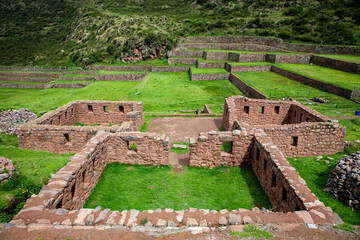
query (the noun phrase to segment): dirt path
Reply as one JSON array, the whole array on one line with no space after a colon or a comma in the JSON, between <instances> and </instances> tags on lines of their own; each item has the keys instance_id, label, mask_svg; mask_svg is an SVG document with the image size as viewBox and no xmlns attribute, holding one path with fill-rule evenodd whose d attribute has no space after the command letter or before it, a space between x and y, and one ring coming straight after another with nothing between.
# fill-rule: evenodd
<instances>
[{"instance_id":1,"label":"dirt path","mask_svg":"<svg viewBox=\"0 0 360 240\"><path fill-rule=\"evenodd\" d=\"M201 132L208 132L211 130L218 130L222 123L222 118L214 117L195 117L191 118L187 117L166 117L162 118L154 118L150 123L148 127L149 132L164 134L169 137L170 141L170 147L176 142L184 143L189 141L189 137L196 137ZM181 171L183 167L189 165L189 153L185 154L178 154L171 152L170 155L170 164L173 165L175 171Z\"/></svg>"}]
</instances>

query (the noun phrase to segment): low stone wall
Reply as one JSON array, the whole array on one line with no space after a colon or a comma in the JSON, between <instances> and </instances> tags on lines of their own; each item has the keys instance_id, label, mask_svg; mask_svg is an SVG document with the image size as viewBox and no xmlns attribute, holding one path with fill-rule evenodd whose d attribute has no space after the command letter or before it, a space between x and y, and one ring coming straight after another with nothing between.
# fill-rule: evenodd
<instances>
[{"instance_id":1,"label":"low stone wall","mask_svg":"<svg viewBox=\"0 0 360 240\"><path fill-rule=\"evenodd\" d=\"M225 69L231 72L251 72L266 71L270 71L272 65L267 65L259 66L261 65L244 66L232 66L229 64L228 63L225 67Z\"/></svg>"},{"instance_id":2,"label":"low stone wall","mask_svg":"<svg viewBox=\"0 0 360 240\"><path fill-rule=\"evenodd\" d=\"M338 60L320 56L317 56L313 55L311 59L311 63L324 67L330 68L347 72L356 74L360 74L360 64L356 63L349 62Z\"/></svg>"},{"instance_id":3,"label":"low stone wall","mask_svg":"<svg viewBox=\"0 0 360 240\"><path fill-rule=\"evenodd\" d=\"M52 88L53 86L53 84L18 84L6 83L0 82L0 86L3 88L8 88L25 89L45 89Z\"/></svg>"},{"instance_id":4,"label":"low stone wall","mask_svg":"<svg viewBox=\"0 0 360 240\"><path fill-rule=\"evenodd\" d=\"M52 88L82 88L87 86L91 84L92 83L63 83L65 84L55 83L57 84L53 84Z\"/></svg>"},{"instance_id":5,"label":"low stone wall","mask_svg":"<svg viewBox=\"0 0 360 240\"><path fill-rule=\"evenodd\" d=\"M228 60L229 56L229 52L204 52L204 59L208 61L221 60Z\"/></svg>"},{"instance_id":6,"label":"low stone wall","mask_svg":"<svg viewBox=\"0 0 360 240\"><path fill-rule=\"evenodd\" d=\"M49 73L43 72L45 73L37 72L0 72L0 76L18 77L32 77L49 78L60 78L58 77L62 74L60 73Z\"/></svg>"},{"instance_id":7,"label":"low stone wall","mask_svg":"<svg viewBox=\"0 0 360 240\"><path fill-rule=\"evenodd\" d=\"M225 68L225 64L227 63L223 62L203 62L197 61L196 64L197 64L197 68Z\"/></svg>"},{"instance_id":8,"label":"low stone wall","mask_svg":"<svg viewBox=\"0 0 360 240\"><path fill-rule=\"evenodd\" d=\"M212 80L220 80L229 79L230 75L229 73L213 74L193 74L190 70L190 75L191 81L195 81Z\"/></svg>"},{"instance_id":9,"label":"low stone wall","mask_svg":"<svg viewBox=\"0 0 360 240\"><path fill-rule=\"evenodd\" d=\"M0 71L43 71L58 72L62 72L74 69L75 68L60 68L42 67L22 67L4 66L0 66Z\"/></svg>"},{"instance_id":10,"label":"low stone wall","mask_svg":"<svg viewBox=\"0 0 360 240\"><path fill-rule=\"evenodd\" d=\"M91 70L99 70L116 71L151 71L152 66L115 66L97 65L90 65L88 68Z\"/></svg>"},{"instance_id":11,"label":"low stone wall","mask_svg":"<svg viewBox=\"0 0 360 240\"><path fill-rule=\"evenodd\" d=\"M152 72L180 72L189 71L190 67L186 66L153 66L152 68Z\"/></svg>"},{"instance_id":12,"label":"low stone wall","mask_svg":"<svg viewBox=\"0 0 360 240\"><path fill-rule=\"evenodd\" d=\"M61 76L60 78L61 80L72 81L95 81L96 79L96 77L95 76L81 77L65 77Z\"/></svg>"},{"instance_id":13,"label":"low stone wall","mask_svg":"<svg viewBox=\"0 0 360 240\"><path fill-rule=\"evenodd\" d=\"M197 50L193 51L187 50L174 50L169 52L168 51L168 56L171 57L187 57L198 58L203 57L204 50Z\"/></svg>"},{"instance_id":14,"label":"low stone wall","mask_svg":"<svg viewBox=\"0 0 360 240\"><path fill-rule=\"evenodd\" d=\"M142 103L132 102L87 101L75 101L61 107L54 111L45 114L41 117L22 126L18 133L19 148L31 149L43 151L48 151L56 153L79 152L85 144L99 131L117 132L128 131L138 131L144 123L144 118L142 108ZM79 123L91 125L96 124L102 124L102 126L74 126L75 123Z\"/></svg>"},{"instance_id":15,"label":"low stone wall","mask_svg":"<svg viewBox=\"0 0 360 240\"><path fill-rule=\"evenodd\" d=\"M308 64L310 61L311 55L301 54L290 55L286 54L266 54L265 61L267 61L273 63L289 63L304 64Z\"/></svg>"},{"instance_id":16,"label":"low stone wall","mask_svg":"<svg viewBox=\"0 0 360 240\"><path fill-rule=\"evenodd\" d=\"M305 181L301 178L297 172L288 162L282 153L272 141L264 132L263 134L257 134L254 138L254 145L252 153L252 168L260 183L263 189L268 196L272 204L277 211L292 212L302 210L313 211L317 212L323 210L325 207L323 203L316 197L306 185Z\"/></svg>"},{"instance_id":17,"label":"low stone wall","mask_svg":"<svg viewBox=\"0 0 360 240\"><path fill-rule=\"evenodd\" d=\"M266 99L266 96L254 88L250 86L234 74L232 73L231 72L229 80L242 92L248 97L250 98L265 99Z\"/></svg>"},{"instance_id":18,"label":"low stone wall","mask_svg":"<svg viewBox=\"0 0 360 240\"><path fill-rule=\"evenodd\" d=\"M169 64L184 64L191 65L196 64L197 60L197 58L169 58L168 60Z\"/></svg>"},{"instance_id":19,"label":"low stone wall","mask_svg":"<svg viewBox=\"0 0 360 240\"><path fill-rule=\"evenodd\" d=\"M300 44L290 43L283 43L281 46L282 48L290 51L301 52L311 53L322 54L326 54L347 55L355 55L359 56L360 54L360 47L345 46L320 45Z\"/></svg>"},{"instance_id":20,"label":"low stone wall","mask_svg":"<svg viewBox=\"0 0 360 240\"><path fill-rule=\"evenodd\" d=\"M241 44L235 43L231 44L227 43L181 43L177 46L181 49L211 49L230 50L251 51L253 51L258 52L256 51L265 52L287 52L282 49L275 47L263 45L249 44Z\"/></svg>"},{"instance_id":21,"label":"low stone wall","mask_svg":"<svg viewBox=\"0 0 360 240\"><path fill-rule=\"evenodd\" d=\"M272 66L271 71L272 71L285 77L302 83L318 89L327 92L341 96L345 98L350 99L360 95L360 90L353 90L347 89L328 83L323 82L318 80L307 77L293 72L278 68L279 67Z\"/></svg>"},{"instance_id":22,"label":"low stone wall","mask_svg":"<svg viewBox=\"0 0 360 240\"><path fill-rule=\"evenodd\" d=\"M14 77L0 76L0 81L14 81L29 82L46 83L50 82L56 79L57 78L43 78L25 77Z\"/></svg>"},{"instance_id":23,"label":"low stone wall","mask_svg":"<svg viewBox=\"0 0 360 240\"><path fill-rule=\"evenodd\" d=\"M131 74L106 74L96 75L95 78L96 81L140 81L148 74L146 73L135 73Z\"/></svg>"},{"instance_id":24,"label":"low stone wall","mask_svg":"<svg viewBox=\"0 0 360 240\"><path fill-rule=\"evenodd\" d=\"M267 37L247 36L202 36L198 37L190 37L186 38L185 42L196 43L238 43L257 44L261 44L273 46L281 45L283 41L279 38Z\"/></svg>"}]
</instances>

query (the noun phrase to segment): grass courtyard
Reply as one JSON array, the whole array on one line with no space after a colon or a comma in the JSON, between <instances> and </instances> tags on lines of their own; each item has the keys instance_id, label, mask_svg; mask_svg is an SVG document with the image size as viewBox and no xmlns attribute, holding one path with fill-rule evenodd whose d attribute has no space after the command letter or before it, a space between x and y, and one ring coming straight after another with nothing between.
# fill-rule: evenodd
<instances>
[{"instance_id":1,"label":"grass courtyard","mask_svg":"<svg viewBox=\"0 0 360 240\"><path fill-rule=\"evenodd\" d=\"M254 207L260 207L271 208L271 205L252 170L242 167L220 167L212 169L206 168L187 167L185 171L181 172L173 172L170 166L137 166L125 165L117 163L112 163L107 165L95 189L86 202L85 207L92 208L99 206L113 210L121 211L127 209L136 209L141 211L150 209L165 208L172 208L176 211L190 207L201 209L213 209L217 210L226 209L230 210L234 209L243 208L250 209Z\"/></svg>"}]
</instances>

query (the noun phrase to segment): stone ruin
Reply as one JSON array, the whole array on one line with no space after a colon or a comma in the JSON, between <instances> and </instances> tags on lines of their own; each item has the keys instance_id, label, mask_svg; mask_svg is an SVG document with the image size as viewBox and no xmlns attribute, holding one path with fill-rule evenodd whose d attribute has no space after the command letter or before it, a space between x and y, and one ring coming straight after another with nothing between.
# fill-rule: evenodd
<instances>
[{"instance_id":1,"label":"stone ruin","mask_svg":"<svg viewBox=\"0 0 360 240\"><path fill-rule=\"evenodd\" d=\"M329 190L334 197L344 204L350 206L355 209L360 209L360 152L357 152L350 155L351 156L345 155L339 161L337 165L332 172L328 181L326 190Z\"/></svg>"},{"instance_id":2,"label":"stone ruin","mask_svg":"<svg viewBox=\"0 0 360 240\"><path fill-rule=\"evenodd\" d=\"M132 164L168 165L170 156L169 138L164 135L137 132L143 122L142 103L129 103L127 112L132 116L140 116L131 123L136 127L126 132L108 129L96 132L71 149L64 147L75 139L81 139L75 133L86 133L92 130L79 128L73 130L72 123L87 120L90 124L104 118L104 105L109 105L109 115L105 123L112 121L123 115L119 114L119 106L126 106L126 102L111 102L93 102L89 101L73 102L24 126L19 137L19 145L26 148L43 149L40 145L51 146L50 150L56 152L79 151L69 161L67 165L55 173L38 195L33 195L11 223L24 227L40 224L47 224L50 228L66 229L78 226L90 228L119 227L123 226L132 227L140 225L143 218L149 219L149 225L161 227L166 226L211 227L255 223L286 223L331 224L341 223L341 219L320 201L311 191L295 169L287 161L286 157L307 156L332 154L343 151L345 143L345 128L315 111L296 102L290 102L248 99L238 95L226 99L224 107L223 122L225 132L211 131L189 139L189 166L198 167L233 166L250 166L254 172L276 211L255 209L220 210L198 209L190 208L186 210L161 209L144 211L132 210L117 211L82 208L86 200L90 196L107 164L113 162ZM223 152L221 146L230 142L231 149ZM63 134L71 134L71 141ZM137 148L131 148L134 142Z\"/></svg>"},{"instance_id":3,"label":"stone ruin","mask_svg":"<svg viewBox=\"0 0 360 240\"><path fill-rule=\"evenodd\" d=\"M37 118L37 115L30 110L26 108L25 109L13 110L12 109L0 112L0 132L3 132L7 134L12 135L16 134L19 128L26 123Z\"/></svg>"},{"instance_id":4,"label":"stone ruin","mask_svg":"<svg viewBox=\"0 0 360 240\"><path fill-rule=\"evenodd\" d=\"M18 173L18 172L12 161L4 157L0 157L0 183L4 183L8 181L8 180L14 173Z\"/></svg>"}]
</instances>

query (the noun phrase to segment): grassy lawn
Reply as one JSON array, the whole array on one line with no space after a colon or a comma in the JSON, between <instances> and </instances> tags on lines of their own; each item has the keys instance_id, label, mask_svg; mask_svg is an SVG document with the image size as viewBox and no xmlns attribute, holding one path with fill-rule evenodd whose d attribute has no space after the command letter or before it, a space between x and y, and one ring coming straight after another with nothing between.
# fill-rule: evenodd
<instances>
[{"instance_id":1,"label":"grassy lawn","mask_svg":"<svg viewBox=\"0 0 360 240\"><path fill-rule=\"evenodd\" d=\"M170 166L136 166L124 165L117 163L112 163L107 165L96 187L91 195L87 200L85 206L87 208L94 208L98 206L120 211L127 209L136 209L141 211L150 209L163 208L171 208L175 210L185 209L191 207L202 209L216 209L214 210L226 209L230 210L234 209L243 208L250 209L256 206L261 207L270 208L271 205L252 170L246 168L232 167L220 167L212 169L206 168L187 167L184 172L172 172Z\"/></svg>"},{"instance_id":2,"label":"grassy lawn","mask_svg":"<svg viewBox=\"0 0 360 240\"><path fill-rule=\"evenodd\" d=\"M17 137L0 133L0 155L9 159L12 160L18 171L19 171L20 177L15 178L0 186L0 222L9 222L16 213L21 209L24 204L26 199L32 194L37 194L44 183L45 185L50 178L50 173L56 173L61 167L65 166L72 154L57 155L52 153L30 150L26 150L18 148L17 143Z\"/></svg>"},{"instance_id":3,"label":"grassy lawn","mask_svg":"<svg viewBox=\"0 0 360 240\"><path fill-rule=\"evenodd\" d=\"M354 116L354 111L359 109L359 105L351 101L336 95L321 91L298 82L284 77L273 72L240 72L235 74L247 83L266 95L270 99L278 100L278 99L290 97L303 102L308 106L327 116ZM315 97L321 97L331 101L329 103L316 103L309 100Z\"/></svg>"},{"instance_id":4,"label":"grassy lawn","mask_svg":"<svg viewBox=\"0 0 360 240\"><path fill-rule=\"evenodd\" d=\"M143 81L143 85L139 85L130 91L128 96L123 99L125 101L143 101L144 105L144 111L153 112L187 110L202 109L205 104L211 104L210 106L214 113L221 113L224 111L220 108L224 105L224 98L234 95L243 95L229 80L205 81L191 81L188 72L180 72L178 73L152 73ZM140 94L136 95L134 94L140 91Z\"/></svg>"},{"instance_id":5,"label":"grassy lawn","mask_svg":"<svg viewBox=\"0 0 360 240\"><path fill-rule=\"evenodd\" d=\"M342 87L349 89L360 89L360 75L345 72L319 66L306 64L290 64L285 63L281 64L276 64L275 66L312 78L328 83L330 83Z\"/></svg>"},{"instance_id":6,"label":"grassy lawn","mask_svg":"<svg viewBox=\"0 0 360 240\"><path fill-rule=\"evenodd\" d=\"M340 119L339 122L342 125L346 127L346 140L349 141L360 140L360 118L356 118L358 119Z\"/></svg>"},{"instance_id":7,"label":"grassy lawn","mask_svg":"<svg viewBox=\"0 0 360 240\"><path fill-rule=\"evenodd\" d=\"M78 100L109 100L114 101L119 100L120 97L124 95L133 87L138 83L136 82L122 82L98 81L84 88L76 89L54 89L56 88L48 89L10 89L0 88L0 109L11 109L28 108L37 113L44 111L48 111L52 108L57 108L71 101Z\"/></svg>"},{"instance_id":8,"label":"grassy lawn","mask_svg":"<svg viewBox=\"0 0 360 240\"><path fill-rule=\"evenodd\" d=\"M352 211L351 207L346 206L341 203L334 198L330 193L322 191L326 186L327 179L329 178L330 174L340 158L344 155L344 153L340 153L335 155L328 155L324 156L320 161L316 161L316 157L297 158L296 162L292 157L289 161L293 167L297 170L301 177L306 181L307 185L314 194L327 206L331 207L333 211L339 214L343 221L355 225L360 225L360 211ZM329 160L330 164L324 163L324 159ZM334 158L334 160L327 159L327 156Z\"/></svg>"},{"instance_id":9,"label":"grassy lawn","mask_svg":"<svg viewBox=\"0 0 360 240\"><path fill-rule=\"evenodd\" d=\"M334 55L324 54L320 54L320 56L326 57L339 60L343 61L352 62L360 64L360 56L343 55Z\"/></svg>"},{"instance_id":10,"label":"grassy lawn","mask_svg":"<svg viewBox=\"0 0 360 240\"><path fill-rule=\"evenodd\" d=\"M191 70L193 74L214 74L229 73L226 69L222 68L201 68L191 67Z\"/></svg>"}]
</instances>

